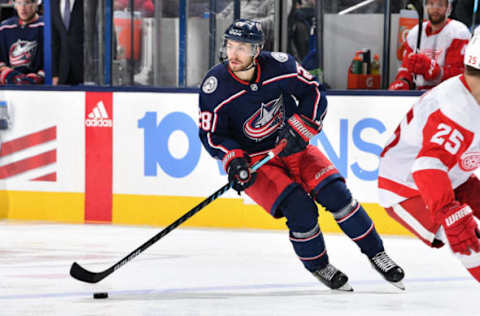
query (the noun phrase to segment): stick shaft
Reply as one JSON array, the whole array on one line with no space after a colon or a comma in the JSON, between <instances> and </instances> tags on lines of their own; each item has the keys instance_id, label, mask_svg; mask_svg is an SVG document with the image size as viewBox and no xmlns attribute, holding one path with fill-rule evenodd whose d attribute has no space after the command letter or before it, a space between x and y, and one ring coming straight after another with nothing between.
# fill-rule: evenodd
<instances>
[{"instance_id":1,"label":"stick shaft","mask_svg":"<svg viewBox=\"0 0 480 316\"><path fill-rule=\"evenodd\" d=\"M107 269L101 272L92 272L85 269L76 262L73 263L70 270L70 275L77 280L89 283L97 283L112 273L137 256L177 227L222 195L231 188L232 184L230 181L182 216L176 220L154 236L148 240L129 254ZM285 146L287 142L283 142L267 154L268 155L254 165L250 170L255 171L258 169L278 154Z\"/></svg>"},{"instance_id":2,"label":"stick shaft","mask_svg":"<svg viewBox=\"0 0 480 316\"><path fill-rule=\"evenodd\" d=\"M471 32L473 32L475 28L476 23L475 25L476 16L478 8L478 0L475 0L474 3L472 15L472 19L471 28L470 27Z\"/></svg>"}]
</instances>

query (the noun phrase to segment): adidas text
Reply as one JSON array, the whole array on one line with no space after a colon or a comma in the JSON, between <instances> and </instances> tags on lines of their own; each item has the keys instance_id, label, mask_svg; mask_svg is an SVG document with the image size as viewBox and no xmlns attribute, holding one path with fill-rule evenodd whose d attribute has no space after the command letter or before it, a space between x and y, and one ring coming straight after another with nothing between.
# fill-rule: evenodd
<instances>
[{"instance_id":1,"label":"adidas text","mask_svg":"<svg viewBox=\"0 0 480 316\"><path fill-rule=\"evenodd\" d=\"M85 125L88 127L112 127L113 124L111 119L86 119L85 121Z\"/></svg>"}]
</instances>

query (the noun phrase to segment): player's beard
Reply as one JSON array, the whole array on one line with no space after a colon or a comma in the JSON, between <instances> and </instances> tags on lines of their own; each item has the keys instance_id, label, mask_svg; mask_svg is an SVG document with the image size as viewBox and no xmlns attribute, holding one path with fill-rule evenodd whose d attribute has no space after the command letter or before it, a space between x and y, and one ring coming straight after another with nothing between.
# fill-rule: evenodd
<instances>
[{"instance_id":1,"label":"player's beard","mask_svg":"<svg viewBox=\"0 0 480 316\"><path fill-rule=\"evenodd\" d=\"M33 21L36 17L37 13L34 11L33 13L27 16L23 17L19 16L20 20L24 23L29 23Z\"/></svg>"},{"instance_id":2,"label":"player's beard","mask_svg":"<svg viewBox=\"0 0 480 316\"><path fill-rule=\"evenodd\" d=\"M248 70L252 68L252 65L254 61L253 57L247 62L245 62L245 63L237 59L233 60L233 61L237 63L236 65L232 65L231 61L229 59L229 66L232 72L237 73L235 72L240 72Z\"/></svg>"},{"instance_id":3,"label":"player's beard","mask_svg":"<svg viewBox=\"0 0 480 316\"><path fill-rule=\"evenodd\" d=\"M438 25L442 23L446 20L446 14L436 15L435 17L430 14L428 14L429 21L430 21L432 25Z\"/></svg>"}]
</instances>

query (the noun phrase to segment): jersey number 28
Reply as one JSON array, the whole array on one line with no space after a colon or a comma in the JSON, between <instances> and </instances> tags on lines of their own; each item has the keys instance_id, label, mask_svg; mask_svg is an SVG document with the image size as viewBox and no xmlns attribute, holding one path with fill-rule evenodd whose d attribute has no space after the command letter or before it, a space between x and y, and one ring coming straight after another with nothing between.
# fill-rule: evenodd
<instances>
[{"instance_id":1,"label":"jersey number 28","mask_svg":"<svg viewBox=\"0 0 480 316\"><path fill-rule=\"evenodd\" d=\"M203 111L205 112L200 112L199 119L199 124L201 129L207 132L211 130L212 124L212 116L213 116L211 112Z\"/></svg>"}]
</instances>

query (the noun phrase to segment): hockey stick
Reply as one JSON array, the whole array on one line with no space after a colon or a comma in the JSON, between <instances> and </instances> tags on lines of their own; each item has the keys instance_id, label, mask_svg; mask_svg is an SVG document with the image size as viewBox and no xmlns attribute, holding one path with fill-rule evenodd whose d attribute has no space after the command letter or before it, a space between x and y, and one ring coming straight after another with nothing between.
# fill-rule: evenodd
<instances>
[{"instance_id":1,"label":"hockey stick","mask_svg":"<svg viewBox=\"0 0 480 316\"><path fill-rule=\"evenodd\" d=\"M478 8L478 0L475 0L474 3L472 17L472 23L470 29L472 35L475 28L475 24L476 16Z\"/></svg>"},{"instance_id":2,"label":"hockey stick","mask_svg":"<svg viewBox=\"0 0 480 316\"><path fill-rule=\"evenodd\" d=\"M89 283L97 283L112 273L137 256L173 230L223 194L232 187L232 182L229 182L215 192L192 209L179 218L154 236L115 264L102 272L92 272L87 270L75 262L72 265L70 271L70 275L77 280ZM255 171L281 152L286 145L286 142L282 142L269 152L267 156L251 167L251 171Z\"/></svg>"},{"instance_id":3,"label":"hockey stick","mask_svg":"<svg viewBox=\"0 0 480 316\"><path fill-rule=\"evenodd\" d=\"M420 49L422 32L423 24L424 11L423 4L423 0L410 0L410 2L408 5L409 8L413 8L417 12L418 16L418 30L416 46L415 53L419 53ZM416 76L415 76L413 84L413 88L415 89L416 85Z\"/></svg>"}]
</instances>

